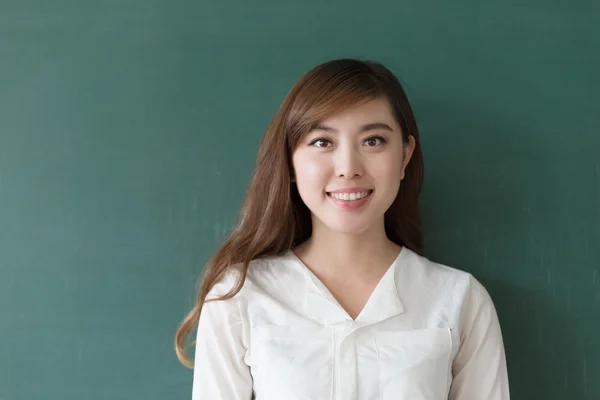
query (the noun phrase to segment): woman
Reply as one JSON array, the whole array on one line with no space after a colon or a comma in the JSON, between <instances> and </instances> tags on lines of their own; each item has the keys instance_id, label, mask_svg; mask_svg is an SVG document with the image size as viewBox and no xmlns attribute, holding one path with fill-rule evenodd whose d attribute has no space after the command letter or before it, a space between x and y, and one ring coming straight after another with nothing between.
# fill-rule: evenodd
<instances>
[{"instance_id":1,"label":"woman","mask_svg":"<svg viewBox=\"0 0 600 400\"><path fill-rule=\"evenodd\" d=\"M484 287L469 274L428 260L422 254L423 244L418 204L423 178L423 162L417 125L407 97L396 77L381 64L341 58L315 67L296 83L281 106L261 141L256 169L244 203L238 227L220 247L205 270L198 301L177 332L176 349L181 362L191 365L183 349L185 340L197 323L193 392L193 400L328 400L332 399L481 400L508 400L509 396L505 357L501 332L494 306Z\"/></svg>"}]
</instances>

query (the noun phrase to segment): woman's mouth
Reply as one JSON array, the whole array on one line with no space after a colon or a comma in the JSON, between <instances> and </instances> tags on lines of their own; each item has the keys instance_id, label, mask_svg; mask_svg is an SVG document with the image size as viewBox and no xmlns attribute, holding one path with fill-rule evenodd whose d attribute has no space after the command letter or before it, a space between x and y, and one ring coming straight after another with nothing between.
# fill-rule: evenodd
<instances>
[{"instance_id":1,"label":"woman's mouth","mask_svg":"<svg viewBox=\"0 0 600 400\"><path fill-rule=\"evenodd\" d=\"M370 198L373 190L369 189L367 190L361 190L353 192L327 192L327 196L337 205L345 209L356 209L362 207Z\"/></svg>"}]
</instances>

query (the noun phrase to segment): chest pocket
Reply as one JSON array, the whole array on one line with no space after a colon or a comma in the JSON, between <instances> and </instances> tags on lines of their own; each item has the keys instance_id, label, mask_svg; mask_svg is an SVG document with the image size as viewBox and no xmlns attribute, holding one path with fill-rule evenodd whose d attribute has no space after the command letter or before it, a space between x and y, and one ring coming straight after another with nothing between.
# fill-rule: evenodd
<instances>
[{"instance_id":1,"label":"chest pocket","mask_svg":"<svg viewBox=\"0 0 600 400\"><path fill-rule=\"evenodd\" d=\"M295 330L287 327L275 326L262 326L257 329L252 352L256 355L256 363L253 369L253 375L257 385L257 395L261 398L267 399L306 400L328 400L332 399L333 381L333 366L334 344L332 332L326 329L313 331Z\"/></svg>"},{"instance_id":2,"label":"chest pocket","mask_svg":"<svg viewBox=\"0 0 600 400\"><path fill-rule=\"evenodd\" d=\"M452 338L450 329L428 329L422 330L395 332L375 332L375 339L379 364L379 371L381 400L446 400L447 396L451 365L450 358L452 351Z\"/></svg>"}]
</instances>

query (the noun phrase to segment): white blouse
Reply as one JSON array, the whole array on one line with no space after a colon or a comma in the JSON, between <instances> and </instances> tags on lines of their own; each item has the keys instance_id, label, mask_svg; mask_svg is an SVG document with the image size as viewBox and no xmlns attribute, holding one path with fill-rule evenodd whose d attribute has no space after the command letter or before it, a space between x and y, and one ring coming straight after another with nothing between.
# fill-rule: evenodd
<instances>
[{"instance_id":1,"label":"white blouse","mask_svg":"<svg viewBox=\"0 0 600 400\"><path fill-rule=\"evenodd\" d=\"M486 290L471 274L430 261L404 247L373 292L359 316L353 321L318 278L291 251L280 257L271 257L252 261L242 290L230 300L205 302L199 321L196 344L192 400L264 400L509 400L509 392L503 341L495 308ZM209 299L225 293L235 284L235 271L213 287Z\"/></svg>"}]
</instances>

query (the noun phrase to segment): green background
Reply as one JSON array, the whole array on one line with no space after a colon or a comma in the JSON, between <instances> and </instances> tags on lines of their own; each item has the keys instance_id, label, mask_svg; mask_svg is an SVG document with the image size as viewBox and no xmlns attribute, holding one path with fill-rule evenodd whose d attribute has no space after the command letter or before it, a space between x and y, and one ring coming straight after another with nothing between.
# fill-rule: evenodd
<instances>
[{"instance_id":1,"label":"green background","mask_svg":"<svg viewBox=\"0 0 600 400\"><path fill-rule=\"evenodd\" d=\"M401 78L413 104L422 133L427 179L422 200L428 255L435 260L474 273L492 293L502 323L513 399L600 399L600 3L594 0L394 1L181 1L151 0L83 1L0 0L0 400L190 399L191 372L178 364L172 348L174 331L194 300L196 277L221 238L233 225L253 167L257 142L291 85L310 67L332 58L346 56L380 60Z\"/></svg>"}]
</instances>

